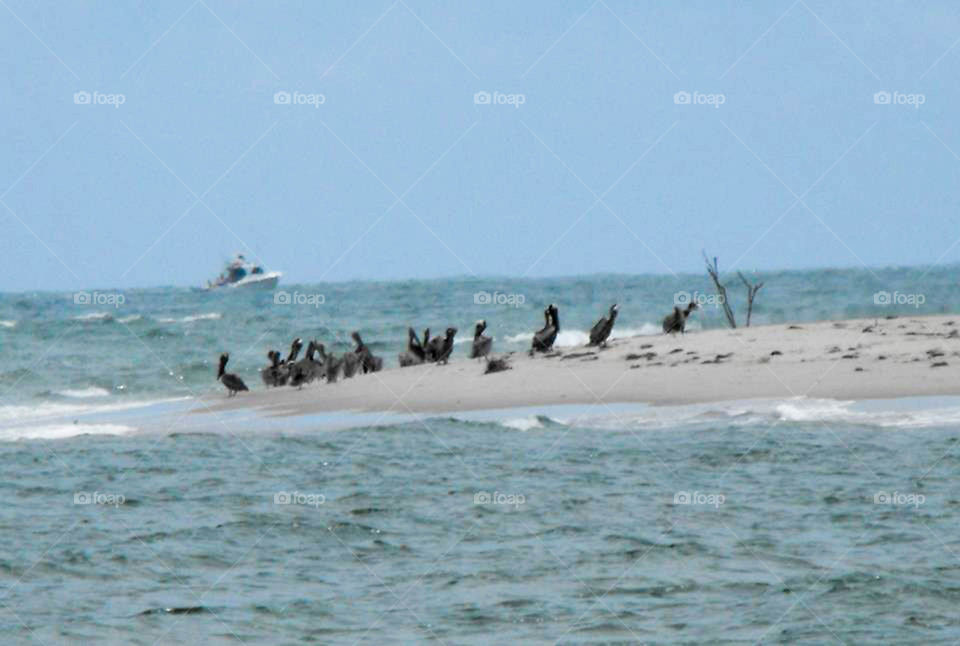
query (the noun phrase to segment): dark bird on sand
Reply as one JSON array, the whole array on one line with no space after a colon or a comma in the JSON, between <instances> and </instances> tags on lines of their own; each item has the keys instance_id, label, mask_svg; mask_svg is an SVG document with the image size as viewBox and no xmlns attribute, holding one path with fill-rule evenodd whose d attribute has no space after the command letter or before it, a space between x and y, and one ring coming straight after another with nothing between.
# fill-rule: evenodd
<instances>
[{"instance_id":1,"label":"dark bird on sand","mask_svg":"<svg viewBox=\"0 0 960 646\"><path fill-rule=\"evenodd\" d=\"M610 308L608 316L602 317L592 328L590 334L590 341L588 345L593 346L605 346L606 342L612 331L618 312L618 304L613 304Z\"/></svg>"},{"instance_id":2,"label":"dark bird on sand","mask_svg":"<svg viewBox=\"0 0 960 646\"><path fill-rule=\"evenodd\" d=\"M281 372L280 368L281 364L280 354L275 350L270 350L267 354L268 359L270 359L270 365L261 369L261 376L264 383L267 387L282 385L280 382Z\"/></svg>"},{"instance_id":3,"label":"dark bird on sand","mask_svg":"<svg viewBox=\"0 0 960 646\"><path fill-rule=\"evenodd\" d=\"M512 368L508 363L505 357L497 358L488 357L486 368L483 374L489 374L512 369Z\"/></svg>"},{"instance_id":4,"label":"dark bird on sand","mask_svg":"<svg viewBox=\"0 0 960 646\"><path fill-rule=\"evenodd\" d=\"M228 396L234 396L237 392L249 390L241 378L234 374L225 372L225 368L229 358L229 353L223 353L220 357L217 378L228 390Z\"/></svg>"},{"instance_id":5,"label":"dark bird on sand","mask_svg":"<svg viewBox=\"0 0 960 646\"><path fill-rule=\"evenodd\" d=\"M351 336L357 345L353 353L359 358L361 370L365 374L371 372L377 372L381 370L383 365L382 358L374 355L363 342L359 333L354 331Z\"/></svg>"},{"instance_id":6,"label":"dark bird on sand","mask_svg":"<svg viewBox=\"0 0 960 646\"><path fill-rule=\"evenodd\" d=\"M398 355L398 360L401 367L405 367L420 364L424 362L425 354L424 348L419 339L414 329L411 326L408 330L408 341L406 351ZM425 334L429 335L429 330L425 330Z\"/></svg>"},{"instance_id":7,"label":"dark bird on sand","mask_svg":"<svg viewBox=\"0 0 960 646\"><path fill-rule=\"evenodd\" d=\"M430 340L429 344L426 350L428 360L438 363L447 363L454 347L454 339L457 329L449 326L444 337L436 337Z\"/></svg>"},{"instance_id":8,"label":"dark bird on sand","mask_svg":"<svg viewBox=\"0 0 960 646\"><path fill-rule=\"evenodd\" d=\"M342 366L343 378L352 378L357 372L360 367L361 359L354 351L347 351L342 356L340 361Z\"/></svg>"},{"instance_id":9,"label":"dark bird on sand","mask_svg":"<svg viewBox=\"0 0 960 646\"><path fill-rule=\"evenodd\" d=\"M492 338L483 334L487 326L486 320L481 320L476 323L470 358L480 358L485 357L490 353L492 346Z\"/></svg>"},{"instance_id":10,"label":"dark bird on sand","mask_svg":"<svg viewBox=\"0 0 960 646\"><path fill-rule=\"evenodd\" d=\"M286 359L281 359L277 367L275 386L281 386L287 384L292 366L297 359L302 346L302 341L299 337L294 339L291 345L290 351ZM278 358L280 353L276 353Z\"/></svg>"},{"instance_id":11,"label":"dark bird on sand","mask_svg":"<svg viewBox=\"0 0 960 646\"><path fill-rule=\"evenodd\" d=\"M552 347L556 339L560 329L558 310L555 304L550 304L544 311L545 325L542 329L535 333L532 344L531 353L538 352L548 352Z\"/></svg>"},{"instance_id":12,"label":"dark bird on sand","mask_svg":"<svg viewBox=\"0 0 960 646\"><path fill-rule=\"evenodd\" d=\"M342 357L338 359L335 355L331 354L326 356L324 363L324 372L328 384L336 382L339 374L344 363L344 358Z\"/></svg>"},{"instance_id":13,"label":"dark bird on sand","mask_svg":"<svg viewBox=\"0 0 960 646\"><path fill-rule=\"evenodd\" d=\"M696 303L690 302L685 310L681 310L680 306L675 306L673 312L663 319L662 326L664 333L673 333L677 332L684 333L687 320L691 313L698 307Z\"/></svg>"},{"instance_id":14,"label":"dark bird on sand","mask_svg":"<svg viewBox=\"0 0 960 646\"><path fill-rule=\"evenodd\" d=\"M304 358L293 363L290 368L289 384L300 389L304 384L312 382L320 373L322 365L315 360L314 355L317 349L317 342L313 340L309 342Z\"/></svg>"}]
</instances>

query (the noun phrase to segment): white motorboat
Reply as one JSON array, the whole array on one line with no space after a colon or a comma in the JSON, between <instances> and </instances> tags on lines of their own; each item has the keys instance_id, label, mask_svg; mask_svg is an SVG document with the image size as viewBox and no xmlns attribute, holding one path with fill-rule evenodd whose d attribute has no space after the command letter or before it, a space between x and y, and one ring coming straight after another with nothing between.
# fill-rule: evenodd
<instances>
[{"instance_id":1,"label":"white motorboat","mask_svg":"<svg viewBox=\"0 0 960 646\"><path fill-rule=\"evenodd\" d=\"M242 254L237 254L236 258L228 264L225 269L215 281L207 281L206 291L221 288L237 288L272 289L276 287L281 276L281 272L273 271L267 272L261 266L248 262Z\"/></svg>"}]
</instances>

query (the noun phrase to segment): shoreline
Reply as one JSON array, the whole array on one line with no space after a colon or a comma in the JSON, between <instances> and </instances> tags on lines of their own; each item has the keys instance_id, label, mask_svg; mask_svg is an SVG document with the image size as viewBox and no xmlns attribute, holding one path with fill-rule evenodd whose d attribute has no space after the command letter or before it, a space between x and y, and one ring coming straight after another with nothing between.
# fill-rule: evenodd
<instances>
[{"instance_id":1,"label":"shoreline","mask_svg":"<svg viewBox=\"0 0 960 646\"><path fill-rule=\"evenodd\" d=\"M679 335L637 336L612 340L606 348L564 347L549 356L514 353L507 357L513 369L484 376L485 362L458 357L445 366L432 364L384 370L331 384L317 381L298 390L290 387L263 389L257 375L242 375L255 390L227 399L225 392L206 395L192 413L254 409L270 416L295 416L334 412L430 414L563 405L647 404L657 406L804 396L814 398L853 400L960 395L960 315L933 315L884 319L855 319L700 331Z\"/></svg>"}]
</instances>

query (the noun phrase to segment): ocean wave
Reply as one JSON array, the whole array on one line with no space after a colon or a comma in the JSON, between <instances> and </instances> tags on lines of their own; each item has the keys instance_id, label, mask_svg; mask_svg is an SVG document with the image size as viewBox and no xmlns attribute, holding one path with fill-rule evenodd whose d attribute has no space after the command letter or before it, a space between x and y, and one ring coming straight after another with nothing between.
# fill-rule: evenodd
<instances>
[{"instance_id":1,"label":"ocean wave","mask_svg":"<svg viewBox=\"0 0 960 646\"><path fill-rule=\"evenodd\" d=\"M72 317L73 320L82 321L112 321L114 318L113 314L106 312L92 312L85 314L79 315Z\"/></svg>"},{"instance_id":2,"label":"ocean wave","mask_svg":"<svg viewBox=\"0 0 960 646\"><path fill-rule=\"evenodd\" d=\"M101 423L88 424L76 423L62 423L56 424L7 428L0 431L0 441L47 439L60 439L82 435L122 435L137 431L136 427L121 424Z\"/></svg>"},{"instance_id":3,"label":"ocean wave","mask_svg":"<svg viewBox=\"0 0 960 646\"><path fill-rule=\"evenodd\" d=\"M960 425L960 398L948 398L947 402L939 398L909 398L893 400L850 401L818 398L795 397L786 399L731 401L677 406L647 407L638 412L588 414L556 417L559 423L578 428L659 430L691 425L706 426L745 427L799 424L830 424L834 427L847 426L867 426L880 428L903 429Z\"/></svg>"},{"instance_id":4,"label":"ocean wave","mask_svg":"<svg viewBox=\"0 0 960 646\"><path fill-rule=\"evenodd\" d=\"M54 392L58 395L71 398L93 398L109 396L111 394L109 390L94 386L80 389L66 389Z\"/></svg>"},{"instance_id":5,"label":"ocean wave","mask_svg":"<svg viewBox=\"0 0 960 646\"><path fill-rule=\"evenodd\" d=\"M589 341L589 331L574 329L561 329L554 344L558 347L574 347L586 345ZM638 328L615 328L609 337L613 339L628 338L638 336L648 336L658 334L662 331L660 326L648 322L643 324ZM527 344L531 343L535 333L531 331L504 337L504 341L508 343L518 343Z\"/></svg>"},{"instance_id":6,"label":"ocean wave","mask_svg":"<svg viewBox=\"0 0 960 646\"><path fill-rule=\"evenodd\" d=\"M135 314L117 319L117 321L124 324L139 321L143 319L143 315Z\"/></svg>"},{"instance_id":7,"label":"ocean wave","mask_svg":"<svg viewBox=\"0 0 960 646\"><path fill-rule=\"evenodd\" d=\"M189 315L181 318L157 317L157 321L161 323L189 323L198 321L213 320L218 320L222 318L222 314L218 312L208 313Z\"/></svg>"},{"instance_id":8,"label":"ocean wave","mask_svg":"<svg viewBox=\"0 0 960 646\"><path fill-rule=\"evenodd\" d=\"M17 321L13 320L0 320L0 327L11 329L17 326Z\"/></svg>"},{"instance_id":9,"label":"ocean wave","mask_svg":"<svg viewBox=\"0 0 960 646\"><path fill-rule=\"evenodd\" d=\"M112 398L94 397L90 402L75 401L44 401L27 405L14 404L0 405L0 427L14 425L26 426L41 423L52 423L66 420L72 423L77 417L137 409L189 399L188 397L165 398L153 400L127 401L116 401Z\"/></svg>"},{"instance_id":10,"label":"ocean wave","mask_svg":"<svg viewBox=\"0 0 960 646\"><path fill-rule=\"evenodd\" d=\"M510 418L502 420L498 423L505 427L521 431L559 426L565 425L563 423L548 416L542 415L531 415L526 417Z\"/></svg>"}]
</instances>

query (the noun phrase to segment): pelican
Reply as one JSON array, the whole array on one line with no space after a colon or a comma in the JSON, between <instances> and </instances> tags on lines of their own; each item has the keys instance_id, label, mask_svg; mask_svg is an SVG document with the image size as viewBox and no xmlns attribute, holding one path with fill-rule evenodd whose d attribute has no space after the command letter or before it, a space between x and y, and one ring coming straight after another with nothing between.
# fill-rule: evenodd
<instances>
[{"instance_id":1,"label":"pelican","mask_svg":"<svg viewBox=\"0 0 960 646\"><path fill-rule=\"evenodd\" d=\"M431 340L427 351L427 355L430 360L439 363L447 363L452 353L454 342L454 337L457 332L457 328L449 327L446 331L445 337L436 337Z\"/></svg>"},{"instance_id":2,"label":"pelican","mask_svg":"<svg viewBox=\"0 0 960 646\"><path fill-rule=\"evenodd\" d=\"M679 332L684 334L686 322L691 313L698 307L696 303L690 302L685 310L681 310L680 306L675 306L673 312L663 319L662 326L664 333L672 333Z\"/></svg>"},{"instance_id":3,"label":"pelican","mask_svg":"<svg viewBox=\"0 0 960 646\"><path fill-rule=\"evenodd\" d=\"M472 347L471 349L470 358L480 358L485 357L489 354L492 347L492 337L482 335L487 326L486 320L481 320L476 323Z\"/></svg>"},{"instance_id":4,"label":"pelican","mask_svg":"<svg viewBox=\"0 0 960 646\"><path fill-rule=\"evenodd\" d=\"M560 329L558 310L555 304L551 304L544 310L545 326L534 335L531 352L546 352L551 349L556 339Z\"/></svg>"},{"instance_id":5,"label":"pelican","mask_svg":"<svg viewBox=\"0 0 960 646\"><path fill-rule=\"evenodd\" d=\"M234 396L237 392L249 390L241 378L234 374L225 372L225 368L229 358L229 353L223 353L220 357L217 378L228 390L228 397Z\"/></svg>"},{"instance_id":6,"label":"pelican","mask_svg":"<svg viewBox=\"0 0 960 646\"><path fill-rule=\"evenodd\" d=\"M590 334L590 341L588 345L593 346L605 346L606 342L612 331L618 312L618 304L613 304L610 308L609 313L607 317L601 317L599 321L592 328Z\"/></svg>"},{"instance_id":7,"label":"pelican","mask_svg":"<svg viewBox=\"0 0 960 646\"><path fill-rule=\"evenodd\" d=\"M417 365L423 363L425 356L424 348L417 336L414 329L411 326L408 330L408 337L407 350L398 355L398 360L401 367L405 367L413 365Z\"/></svg>"}]
</instances>

